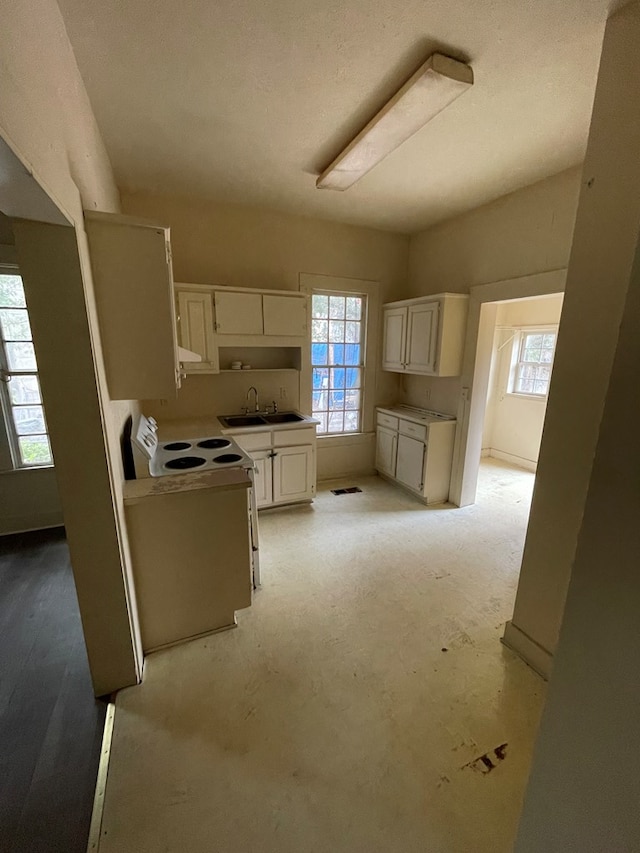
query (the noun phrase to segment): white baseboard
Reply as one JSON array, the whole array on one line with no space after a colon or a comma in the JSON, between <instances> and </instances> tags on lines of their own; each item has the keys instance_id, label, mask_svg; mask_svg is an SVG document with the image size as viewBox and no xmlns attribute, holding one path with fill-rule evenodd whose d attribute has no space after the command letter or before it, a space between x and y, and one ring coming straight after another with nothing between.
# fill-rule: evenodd
<instances>
[{"instance_id":1,"label":"white baseboard","mask_svg":"<svg viewBox=\"0 0 640 853\"><path fill-rule=\"evenodd\" d=\"M509 620L505 625L504 635L501 639L502 643L518 655L533 669L546 680L550 678L553 660L553 655L515 625Z\"/></svg>"},{"instance_id":2,"label":"white baseboard","mask_svg":"<svg viewBox=\"0 0 640 853\"><path fill-rule=\"evenodd\" d=\"M535 473L537 469L537 462L532 460L527 459L492 448L491 447L486 455L506 461L512 464Z\"/></svg>"}]
</instances>

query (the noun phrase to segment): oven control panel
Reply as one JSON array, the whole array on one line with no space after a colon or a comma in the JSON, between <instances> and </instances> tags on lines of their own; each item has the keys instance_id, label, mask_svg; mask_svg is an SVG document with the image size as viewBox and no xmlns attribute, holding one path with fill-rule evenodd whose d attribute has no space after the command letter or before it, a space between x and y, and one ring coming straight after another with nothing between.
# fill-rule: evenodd
<instances>
[{"instance_id":1,"label":"oven control panel","mask_svg":"<svg viewBox=\"0 0 640 853\"><path fill-rule=\"evenodd\" d=\"M138 420L132 435L132 439L135 446L146 458L147 460L151 460L154 456L158 445L157 430L157 423L154 418L141 415Z\"/></svg>"}]
</instances>

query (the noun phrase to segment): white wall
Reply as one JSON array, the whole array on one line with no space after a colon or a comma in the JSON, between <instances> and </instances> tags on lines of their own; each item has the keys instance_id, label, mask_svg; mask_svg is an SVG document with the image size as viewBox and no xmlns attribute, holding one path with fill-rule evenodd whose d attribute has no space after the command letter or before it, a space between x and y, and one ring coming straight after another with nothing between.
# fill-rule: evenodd
<instances>
[{"instance_id":1,"label":"white wall","mask_svg":"<svg viewBox=\"0 0 640 853\"><path fill-rule=\"evenodd\" d=\"M83 207L117 212L119 197L108 158L55 0L34 0L28 4L15 0L3 3L5 26L0 29L0 135L35 179L76 227L77 245L73 248L63 236L60 257L56 258L54 232L23 228L22 258L29 256L32 283L40 280L47 251L56 262L60 297L49 280L47 289L38 295L38 308L31 307L33 323L47 339L57 331L56 364L81 360L77 373L87 407L68 429L74 412L66 407L71 389L58 385L66 373L49 371L49 392L43 383L44 400L54 444L54 454L60 463L65 456L69 464L58 464L57 473L94 683L97 692L108 692L136 680L137 672L130 624L131 608L136 608L122 571L128 572L128 556L121 491L122 468L119 441L119 427L132 406L108 400L82 215ZM73 470L73 452L77 453L82 447L84 466L75 478L63 475ZM51 242L39 256L30 240L42 238L46 244L51 235ZM51 318L59 315L66 302L67 313L61 315L59 329L54 330ZM7 207L5 194L0 201L4 213L14 215ZM75 335L69 332L73 323L77 323Z\"/></svg>"},{"instance_id":2,"label":"white wall","mask_svg":"<svg viewBox=\"0 0 640 853\"><path fill-rule=\"evenodd\" d=\"M502 303L498 304L492 359L492 376L489 387L483 435L483 454L501 458L531 470L536 468L548 400L516 395L508 393L514 329L557 326L560 319L563 298L560 294L556 296Z\"/></svg>"},{"instance_id":3,"label":"white wall","mask_svg":"<svg viewBox=\"0 0 640 853\"><path fill-rule=\"evenodd\" d=\"M142 194L123 194L123 209L130 214L155 219L171 227L175 281L182 282L298 290L300 272L380 282L381 302L394 300L405 285L409 242L406 236L286 214L260 208ZM157 402L144 402L143 408L161 418L200 417L237 410L243 404L247 386L255 383L263 400L276 398L282 383L277 374L251 375L251 382L243 374L236 376L188 378L176 404L161 405ZM374 444L370 437L321 438L318 456L318 477L327 478L344 473L370 473L373 469ZM374 392L376 404L396 400L398 379L395 375L377 371ZM287 396L292 408L300 404L299 398L292 384ZM286 382L294 382L285 374Z\"/></svg>"}]
</instances>

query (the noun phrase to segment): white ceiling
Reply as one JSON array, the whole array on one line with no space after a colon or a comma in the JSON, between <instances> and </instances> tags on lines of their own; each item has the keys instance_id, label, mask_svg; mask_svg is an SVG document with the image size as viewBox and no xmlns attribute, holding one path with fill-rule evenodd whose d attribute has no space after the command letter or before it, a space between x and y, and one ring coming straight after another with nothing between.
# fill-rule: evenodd
<instances>
[{"instance_id":1,"label":"white ceiling","mask_svg":"<svg viewBox=\"0 0 640 853\"><path fill-rule=\"evenodd\" d=\"M59 0L82 74L121 188L268 206L295 213L394 230L413 232L580 162L584 152L608 0L378 0ZM316 176L427 56L437 49L472 63L476 85L345 193L315 189Z\"/></svg>"}]
</instances>

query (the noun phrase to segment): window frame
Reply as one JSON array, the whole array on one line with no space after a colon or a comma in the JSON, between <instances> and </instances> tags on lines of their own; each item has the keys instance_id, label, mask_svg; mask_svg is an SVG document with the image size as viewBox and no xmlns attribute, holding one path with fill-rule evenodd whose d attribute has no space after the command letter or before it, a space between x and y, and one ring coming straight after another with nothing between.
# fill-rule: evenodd
<instances>
[{"instance_id":1,"label":"window frame","mask_svg":"<svg viewBox=\"0 0 640 853\"><path fill-rule=\"evenodd\" d=\"M343 428L344 426L344 417L348 411L358 411L358 429L352 430L330 431L329 424L331 409L327 408L327 430L322 432L318 429L317 434L319 438L330 437L342 437L362 434L364 421L364 399L366 376L366 362L369 300L367 293L352 291L340 291L332 289L312 288L310 295L310 312L311 318L308 348L311 372L311 411L312 417L316 417L319 412L313 410L313 395L315 391L313 384L313 370L326 368L329 372L333 369L358 369L360 374L360 382L357 389L359 396L359 405L357 409L346 409L347 386L343 389L335 389L327 388L327 396L333 390L343 390L345 398L342 409L334 410L343 412ZM313 316L313 300L314 296L326 296L329 300L333 297L347 298L356 298L361 300L361 315L359 320L352 321L360 324L360 339L357 344L360 349L360 361L356 364L347 364L346 359L341 363L336 362L319 365L313 363L312 350L314 344L313 337ZM345 328L345 342L326 341L328 348L332 342L347 347ZM345 324L349 321L345 312L345 319L333 318ZM330 310L327 311L327 322L331 323ZM322 341L314 343L326 343Z\"/></svg>"},{"instance_id":2,"label":"window frame","mask_svg":"<svg viewBox=\"0 0 640 853\"><path fill-rule=\"evenodd\" d=\"M510 396L523 398L545 402L547 401L550 388L558 337L558 325L542 325L533 327L522 327L514 328L513 342L510 368L506 393ZM531 392L517 390L518 376L518 367L524 364L541 365L549 368L550 375L545 393ZM551 361L547 363L539 362L526 362L521 357L523 353L527 335L545 335L554 334L554 341Z\"/></svg>"},{"instance_id":3,"label":"window frame","mask_svg":"<svg viewBox=\"0 0 640 853\"><path fill-rule=\"evenodd\" d=\"M381 322L382 286L379 281L326 274L299 272L298 277L298 290L308 296L308 345L303 348L302 353L300 381L300 410L310 415L312 406L312 383L310 338L311 320L311 296L313 291L324 292L347 293L351 295L365 295L367 299L367 310L364 378L362 392L362 416L361 433L318 434L318 442L326 447L345 447L365 444L371 441L375 434L376 416L376 405L380 402L381 388L386 389L386 381L388 374L382 374L379 362L379 351L381 340Z\"/></svg>"},{"instance_id":4,"label":"window frame","mask_svg":"<svg viewBox=\"0 0 640 853\"><path fill-rule=\"evenodd\" d=\"M0 327L0 371L2 375L0 383L0 411L3 423L0 432L0 469L5 473L15 471L25 471L54 467L53 455L42 394L36 355L36 370L24 370L14 369L10 367L3 333ZM50 461L31 464L23 462L18 433L12 412L16 406L11 400L10 389L10 384L12 376L36 376L40 393L40 402L32 405L42 407L44 426L44 432L36 434L46 436L49 449ZM8 275L22 277L18 265L1 262L0 267L0 275ZM28 307L25 293L25 308L28 317ZM5 465L3 459L10 463L10 468ZM33 333L29 342L33 343Z\"/></svg>"}]
</instances>

